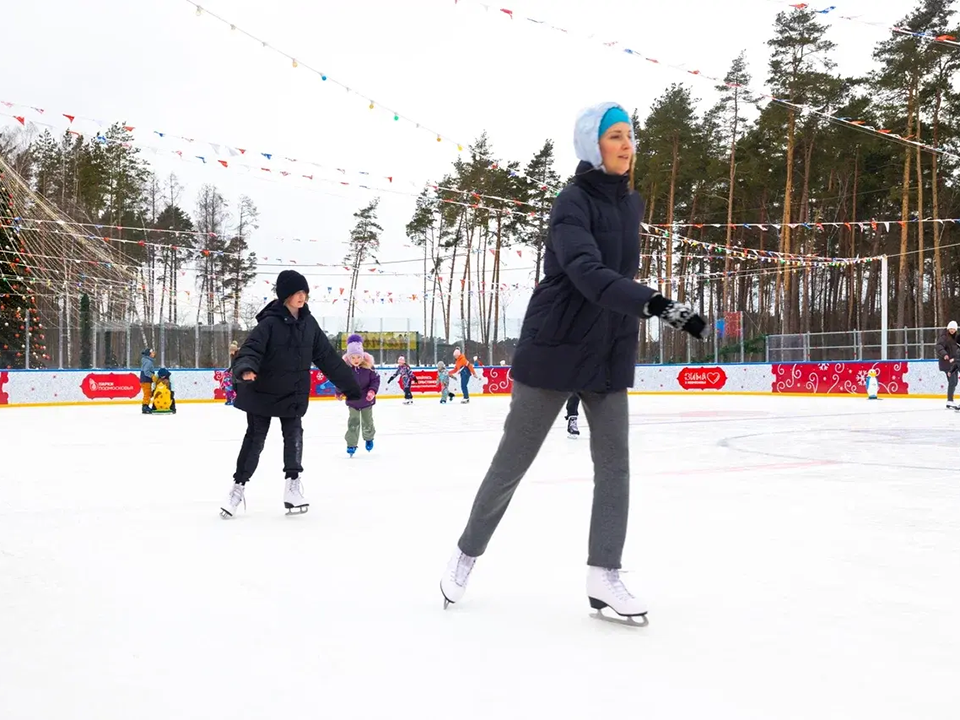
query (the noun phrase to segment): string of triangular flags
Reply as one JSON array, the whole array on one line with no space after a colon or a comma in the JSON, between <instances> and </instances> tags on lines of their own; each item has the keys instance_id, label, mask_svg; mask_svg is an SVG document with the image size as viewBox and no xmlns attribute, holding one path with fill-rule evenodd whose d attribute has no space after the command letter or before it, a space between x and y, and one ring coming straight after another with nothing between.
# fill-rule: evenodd
<instances>
[{"instance_id":1,"label":"string of triangular flags","mask_svg":"<svg viewBox=\"0 0 960 720\"><path fill-rule=\"evenodd\" d=\"M500 16L510 20L519 17L540 27L560 32L569 37L575 37L600 43L606 47L658 66L667 68L732 88L742 88L754 94L754 100L743 99L758 105L763 100L770 100L794 109L801 113L809 113L850 128L866 132L927 151L960 160L960 155L898 134L889 129L875 127L860 119L834 115L812 105L794 102L752 89L745 85L726 82L722 76L713 76L696 69L692 70L684 66L645 56L642 52L626 46L622 41L616 40L606 42L598 41L592 36L586 36L538 19L515 14L513 10L506 8L498 8L478 0L464 0L464 4L472 2L488 11L493 10ZM459 0L454 0L456 5L460 5Z\"/></svg>"},{"instance_id":2,"label":"string of triangular flags","mask_svg":"<svg viewBox=\"0 0 960 720\"><path fill-rule=\"evenodd\" d=\"M765 231L772 229L779 231L784 227L795 229L804 228L816 231L824 231L828 228L835 228L844 227L848 229L858 229L862 231L878 231L881 226L889 233L891 226L901 226L905 224L935 223L946 224L960 223L960 219L954 218L924 218L915 217L905 220L881 220L855 221L803 222L783 224L779 223L677 223L670 224L662 223L652 223L647 226L662 228L680 227L701 229L702 228L741 228Z\"/></svg>"},{"instance_id":3,"label":"string of triangular flags","mask_svg":"<svg viewBox=\"0 0 960 720\"><path fill-rule=\"evenodd\" d=\"M340 87L350 94L365 100L370 111L380 107L387 112L394 122L403 121L415 125L416 129L428 132L440 143L446 140L454 145L459 152L463 150L462 144L439 132L432 129L427 125L396 110L381 104L370 96L360 92L324 72L316 69L297 57L275 46L192 0L185 0L189 5L193 6L198 17L206 16L214 19L228 27L231 32L241 34L256 42L263 48L278 54L285 58L290 62L293 69L301 68L318 76L323 83L331 83Z\"/></svg>"},{"instance_id":4,"label":"string of triangular flags","mask_svg":"<svg viewBox=\"0 0 960 720\"><path fill-rule=\"evenodd\" d=\"M477 192L477 190L448 187L434 181L419 182L411 179L404 179L398 174L349 169L321 163L311 159L292 157L288 155L254 149L248 143L243 147L222 141L205 140L152 129L151 136L162 141L174 141L187 144L188 150L172 150L168 147L146 145L141 138L137 138L138 145L171 152L181 157L192 157L204 163L218 164L226 168L235 163L237 158L257 158L261 164L284 161L291 164L298 164L298 170L287 172L311 180L315 179L313 175L301 174L299 169L306 165L344 175L351 174L385 180L392 185L397 184L418 188L430 187L436 191L441 191L539 208L540 204ZM49 121L61 117L67 120L66 132L84 138L83 131L74 129L80 121L95 125L97 132L92 134L97 142L105 143L112 141L104 135L104 130L112 125L100 119L75 113L53 111L49 109L7 100L0 100L0 105L17 112L0 114L12 118L25 128L29 122L56 130L61 128ZM488 170L504 169L510 177L524 179L541 191L557 195L561 188L550 186L516 169L507 167L501 163L485 161L484 167ZM124 121L121 126L132 135L141 126Z\"/></svg>"},{"instance_id":5,"label":"string of triangular flags","mask_svg":"<svg viewBox=\"0 0 960 720\"><path fill-rule=\"evenodd\" d=\"M729 252L725 245L697 240L687 237L672 231L641 223L641 227L652 237L668 240L677 241L690 247L703 248L726 255L763 262L794 263L804 263L808 265L844 266L877 261L881 257L847 258L797 254L740 247L731 247Z\"/></svg>"},{"instance_id":6,"label":"string of triangular flags","mask_svg":"<svg viewBox=\"0 0 960 720\"><path fill-rule=\"evenodd\" d=\"M781 0L766 0L771 3L800 10L809 9L818 14L825 15L864 25L888 30L895 33L910 36L928 43L939 44L960 47L957 37L948 33L927 32L923 33L913 31L908 28L889 24L884 22L865 20L857 16L842 15L832 12L838 10L838 6L832 5L818 9L814 9L807 3L785 3Z\"/></svg>"}]
</instances>

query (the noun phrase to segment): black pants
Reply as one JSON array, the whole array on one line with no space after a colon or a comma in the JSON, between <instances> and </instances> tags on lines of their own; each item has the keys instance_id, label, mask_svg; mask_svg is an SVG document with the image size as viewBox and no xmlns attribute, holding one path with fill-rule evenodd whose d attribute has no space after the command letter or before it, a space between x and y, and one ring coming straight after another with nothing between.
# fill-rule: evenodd
<instances>
[{"instance_id":1,"label":"black pants","mask_svg":"<svg viewBox=\"0 0 960 720\"><path fill-rule=\"evenodd\" d=\"M271 417L247 413L247 428L237 460L237 466L233 481L243 484L250 480L258 466L260 457L271 422ZM281 417L280 420L283 437L284 472L287 478L296 478L303 470L301 465L303 429L300 417Z\"/></svg>"},{"instance_id":2,"label":"black pants","mask_svg":"<svg viewBox=\"0 0 960 720\"><path fill-rule=\"evenodd\" d=\"M948 402L954 402L954 395L958 382L958 368L955 364L949 372L945 373L948 381L947 398Z\"/></svg>"},{"instance_id":3,"label":"black pants","mask_svg":"<svg viewBox=\"0 0 960 720\"><path fill-rule=\"evenodd\" d=\"M580 401L579 395L575 393L571 395L567 401L566 408L566 418L573 416L578 416Z\"/></svg>"}]
</instances>

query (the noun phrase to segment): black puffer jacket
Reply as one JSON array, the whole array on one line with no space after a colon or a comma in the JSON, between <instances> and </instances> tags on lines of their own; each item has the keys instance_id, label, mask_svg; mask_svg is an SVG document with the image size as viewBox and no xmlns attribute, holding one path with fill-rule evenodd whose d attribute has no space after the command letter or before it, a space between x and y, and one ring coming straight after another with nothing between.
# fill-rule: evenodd
<instances>
[{"instance_id":1,"label":"black puffer jacket","mask_svg":"<svg viewBox=\"0 0 960 720\"><path fill-rule=\"evenodd\" d=\"M298 318L294 318L280 300L274 300L257 315L258 324L236 354L232 364L232 368L237 394L234 404L237 408L253 414L274 417L298 417L306 414L310 392L310 368L312 362L350 399L359 400L361 391L350 369L331 345L306 305L298 312ZM258 376L255 381L243 381L242 375L250 370Z\"/></svg>"},{"instance_id":2,"label":"black puffer jacket","mask_svg":"<svg viewBox=\"0 0 960 720\"><path fill-rule=\"evenodd\" d=\"M960 347L957 334L951 334L948 330L944 330L941 334L936 345L936 351L940 370L949 373L960 355ZM944 356L949 356L950 360L945 360Z\"/></svg>"},{"instance_id":3,"label":"black puffer jacket","mask_svg":"<svg viewBox=\"0 0 960 720\"><path fill-rule=\"evenodd\" d=\"M544 261L545 278L532 293L513 360L512 376L527 386L562 391L613 392L633 386L640 317L645 317L644 307L657 291L634 281L639 269L640 242L639 231L644 204L639 195L629 189L627 176L608 175L581 161L574 182L560 193L552 210Z\"/></svg>"}]
</instances>

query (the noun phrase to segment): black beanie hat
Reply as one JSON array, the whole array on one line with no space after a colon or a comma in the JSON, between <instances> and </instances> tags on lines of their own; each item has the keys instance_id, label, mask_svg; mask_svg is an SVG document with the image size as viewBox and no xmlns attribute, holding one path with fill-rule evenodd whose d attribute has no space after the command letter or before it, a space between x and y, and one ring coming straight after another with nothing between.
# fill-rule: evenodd
<instances>
[{"instance_id":1,"label":"black beanie hat","mask_svg":"<svg viewBox=\"0 0 960 720\"><path fill-rule=\"evenodd\" d=\"M303 291L309 294L309 286L305 276L294 270L285 270L279 273L276 284L276 292L279 299L283 301L298 292Z\"/></svg>"}]
</instances>

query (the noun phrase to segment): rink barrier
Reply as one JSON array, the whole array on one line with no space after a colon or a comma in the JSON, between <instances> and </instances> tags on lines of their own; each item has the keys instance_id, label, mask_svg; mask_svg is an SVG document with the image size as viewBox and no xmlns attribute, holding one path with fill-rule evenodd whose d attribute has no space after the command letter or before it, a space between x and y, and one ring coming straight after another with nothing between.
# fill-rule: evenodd
<instances>
[{"instance_id":1,"label":"rink barrier","mask_svg":"<svg viewBox=\"0 0 960 720\"><path fill-rule=\"evenodd\" d=\"M946 379L935 360L917 361L758 363L710 365L637 365L632 395L688 395L692 394L812 396L829 397L865 397L864 379L871 368L877 370L881 397L924 398L945 398ZM80 370L0 370L0 407L41 407L83 405L140 404L139 369L112 369ZM171 369L177 403L223 403L225 399L222 383L224 371L213 369ZM513 380L508 366L477 367L479 378L470 378L468 386L471 397L510 395ZM411 389L415 396L440 397L436 368L413 368L417 381ZM332 400L336 390L320 371L313 369L311 377L311 400ZM380 400L404 397L396 381L388 382L396 367L378 368L381 381ZM450 385L457 396L461 396L460 379L452 377Z\"/></svg>"}]
</instances>

